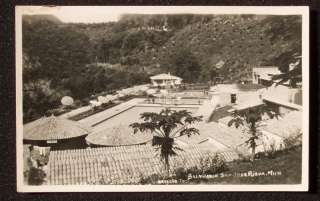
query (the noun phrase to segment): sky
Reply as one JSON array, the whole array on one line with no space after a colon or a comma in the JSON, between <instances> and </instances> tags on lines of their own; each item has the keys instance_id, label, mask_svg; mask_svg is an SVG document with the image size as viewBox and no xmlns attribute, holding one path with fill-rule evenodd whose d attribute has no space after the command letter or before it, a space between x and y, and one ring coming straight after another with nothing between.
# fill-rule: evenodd
<instances>
[{"instance_id":1,"label":"sky","mask_svg":"<svg viewBox=\"0 0 320 201\"><path fill-rule=\"evenodd\" d=\"M290 9L289 11L284 7L240 7L209 7L199 6L195 7L187 6L123 6L55 6L51 7L47 6L19 6L22 10L23 14L50 14L54 15L64 22L83 23L97 23L104 22L117 21L122 14L174 14L181 13L216 14L238 14L251 13L268 14L272 13L283 14L292 12ZM297 9L293 12L297 12L298 8Z\"/></svg>"},{"instance_id":2,"label":"sky","mask_svg":"<svg viewBox=\"0 0 320 201\"><path fill-rule=\"evenodd\" d=\"M127 7L121 6L67 6L45 7L39 7L33 6L31 7L26 7L25 14L52 14L59 18L62 22L72 22L95 23L115 21L119 19L122 14L126 14L130 13L135 14L158 14L179 13L189 13L193 10L187 9L168 9L168 7L155 7L147 6L149 7L135 6L125 6Z\"/></svg>"}]
</instances>

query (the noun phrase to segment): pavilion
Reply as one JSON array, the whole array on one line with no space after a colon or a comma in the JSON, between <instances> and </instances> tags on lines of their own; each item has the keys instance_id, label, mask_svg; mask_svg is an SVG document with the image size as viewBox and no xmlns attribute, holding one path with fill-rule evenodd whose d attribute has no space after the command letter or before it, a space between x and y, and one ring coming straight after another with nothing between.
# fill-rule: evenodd
<instances>
[{"instance_id":1,"label":"pavilion","mask_svg":"<svg viewBox=\"0 0 320 201\"><path fill-rule=\"evenodd\" d=\"M138 132L134 134L134 130L131 127L123 125L117 125L117 126L106 128L103 129L92 133L86 137L86 141L88 145L92 147L113 146L126 146L133 145L146 144L147 142L151 142L151 141L153 137L152 133Z\"/></svg>"},{"instance_id":2,"label":"pavilion","mask_svg":"<svg viewBox=\"0 0 320 201\"><path fill-rule=\"evenodd\" d=\"M23 128L23 140L24 144L29 144L41 147L50 147L53 149L67 149L84 148L87 146L85 142L85 137L90 133L91 129L77 122L65 118L57 117L52 115L50 116L41 118L32 122L25 124Z\"/></svg>"},{"instance_id":3,"label":"pavilion","mask_svg":"<svg viewBox=\"0 0 320 201\"><path fill-rule=\"evenodd\" d=\"M252 83L256 84L260 84L268 86L272 84L273 83L272 78L273 75L276 75L281 73L281 72L278 67L274 66L261 66L257 67L254 67L252 70Z\"/></svg>"},{"instance_id":4,"label":"pavilion","mask_svg":"<svg viewBox=\"0 0 320 201\"><path fill-rule=\"evenodd\" d=\"M153 76L150 77L152 85L152 86L157 87L164 88L169 87L173 87L180 86L182 82L182 78L172 75L169 73L167 74L160 74Z\"/></svg>"}]
</instances>

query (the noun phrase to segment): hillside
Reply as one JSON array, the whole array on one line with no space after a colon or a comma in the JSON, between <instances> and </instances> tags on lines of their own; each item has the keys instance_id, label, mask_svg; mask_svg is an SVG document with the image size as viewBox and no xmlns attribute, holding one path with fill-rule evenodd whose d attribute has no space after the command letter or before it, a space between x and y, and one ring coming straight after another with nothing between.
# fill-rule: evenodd
<instances>
[{"instance_id":1,"label":"hillside","mask_svg":"<svg viewBox=\"0 0 320 201\"><path fill-rule=\"evenodd\" d=\"M125 15L119 22L110 26L101 24L91 25L95 27L95 32L100 33L98 38L90 32L85 32L94 43L98 46L96 56L100 62L117 63L121 63L125 65L138 65L148 70L158 68L156 72L169 71L175 73L175 67L171 64L175 62L169 59L175 57L179 54L181 50L188 50L196 59L201 67L204 75L207 74L207 70L215 66L218 62L223 61L225 67L222 73L225 77L232 80L247 76L249 69L254 65L281 65L281 58L285 54L293 54L301 51L300 48L301 41L300 20L298 16L281 17L273 16L229 15L207 15L199 16L189 15L185 16L173 15L152 16L136 15ZM166 31L162 30L165 25Z\"/></svg>"},{"instance_id":2,"label":"hillside","mask_svg":"<svg viewBox=\"0 0 320 201\"><path fill-rule=\"evenodd\" d=\"M78 100L83 100L93 94L103 91L109 91L135 84L147 82L149 75L162 72L170 72L182 77L185 82L207 82L218 76L224 77L225 81L236 81L249 78L251 66L262 65L277 65L284 71L288 69L288 64L294 53L301 54L301 18L297 16L266 16L244 15L193 15L189 14L171 15L131 15L122 15L118 22L90 24L63 23L55 17L46 15L24 16L23 20L24 104L24 121L40 117L48 110L58 106L60 98L65 95L69 95Z\"/></svg>"}]
</instances>

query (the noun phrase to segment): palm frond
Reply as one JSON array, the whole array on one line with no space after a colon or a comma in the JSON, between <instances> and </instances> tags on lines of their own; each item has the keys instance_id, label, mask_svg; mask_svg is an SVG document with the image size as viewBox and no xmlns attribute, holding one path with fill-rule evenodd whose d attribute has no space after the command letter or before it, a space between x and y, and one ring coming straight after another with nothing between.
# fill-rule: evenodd
<instances>
[{"instance_id":1,"label":"palm frond","mask_svg":"<svg viewBox=\"0 0 320 201\"><path fill-rule=\"evenodd\" d=\"M197 134L200 135L199 130L195 128L186 128L181 131L180 132L180 136L187 135L189 138L192 134L193 135Z\"/></svg>"}]
</instances>

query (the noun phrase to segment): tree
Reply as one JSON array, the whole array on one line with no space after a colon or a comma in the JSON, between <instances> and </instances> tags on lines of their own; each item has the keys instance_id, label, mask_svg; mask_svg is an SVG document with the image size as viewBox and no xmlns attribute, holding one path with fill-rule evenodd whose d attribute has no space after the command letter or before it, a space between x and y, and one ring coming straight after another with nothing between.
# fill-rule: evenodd
<instances>
[{"instance_id":1,"label":"tree","mask_svg":"<svg viewBox=\"0 0 320 201\"><path fill-rule=\"evenodd\" d=\"M144 132L149 131L153 136L153 140L152 145L157 146L158 150L160 147L160 156L163 161L164 159L166 172L169 176L169 167L170 169L169 160L170 156L176 155L175 149L182 150L174 145L174 138L177 137L186 135L189 137L195 134L200 134L198 130L191 125L202 120L202 116L195 117L190 114L192 113L185 110L177 111L167 108L160 111L161 113L147 112L140 114L141 118L145 122L139 123L134 123L130 125L134 130L134 133L139 132L137 131Z\"/></svg>"},{"instance_id":2,"label":"tree","mask_svg":"<svg viewBox=\"0 0 320 201\"><path fill-rule=\"evenodd\" d=\"M280 115L279 114L273 111L268 107L264 104L262 107L255 109L249 109L247 112L243 113L238 112L240 111L235 110L233 113L233 117L228 123L229 128L233 125L237 128L239 128L243 130L243 132L250 134L250 136L244 143L248 145L251 149L251 161L253 162L255 158L256 151L257 141L262 135L261 131L259 129L261 122L262 117L265 113L266 114L271 118L277 117Z\"/></svg>"},{"instance_id":3,"label":"tree","mask_svg":"<svg viewBox=\"0 0 320 201\"><path fill-rule=\"evenodd\" d=\"M287 71L283 72L280 74L274 75L272 78L273 81L278 81L277 84L277 85L282 84L286 82L289 82L289 86L293 88L295 88L297 87L297 83L302 82L302 63L300 55L299 57L294 57L294 60L291 56L291 58L287 60L286 64L289 68ZM291 69L290 67L291 65Z\"/></svg>"},{"instance_id":4,"label":"tree","mask_svg":"<svg viewBox=\"0 0 320 201\"><path fill-rule=\"evenodd\" d=\"M184 81L189 82L196 82L198 79L200 73L201 67L196 56L194 56L192 52L190 50L186 49L178 49L175 54L171 55L173 56L167 60L167 58L165 58L165 64L164 66L170 67L170 68L174 74L178 76L183 78Z\"/></svg>"},{"instance_id":5,"label":"tree","mask_svg":"<svg viewBox=\"0 0 320 201\"><path fill-rule=\"evenodd\" d=\"M211 67L209 71L210 79L211 86L213 81L214 85L216 85L216 79L218 76L218 69L215 67Z\"/></svg>"}]
</instances>

